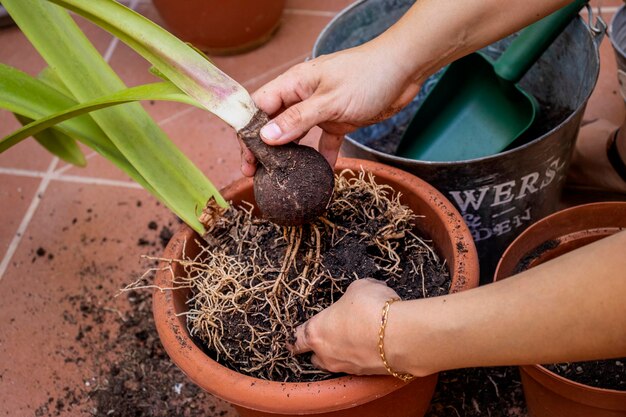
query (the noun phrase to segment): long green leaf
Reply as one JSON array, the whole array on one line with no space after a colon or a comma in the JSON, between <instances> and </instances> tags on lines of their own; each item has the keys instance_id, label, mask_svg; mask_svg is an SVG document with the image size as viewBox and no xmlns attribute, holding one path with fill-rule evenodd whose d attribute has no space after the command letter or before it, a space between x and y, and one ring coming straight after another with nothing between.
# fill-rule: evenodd
<instances>
[{"instance_id":1,"label":"long green leaf","mask_svg":"<svg viewBox=\"0 0 626 417\"><path fill-rule=\"evenodd\" d=\"M70 136L56 129L49 129L40 133L33 135L37 142L54 155L67 162L80 167L86 166L86 159L76 140ZM37 76L38 79L66 95L71 95L53 70L49 67L45 67ZM33 121L20 115L15 114L16 118L24 125Z\"/></svg>"},{"instance_id":2,"label":"long green leaf","mask_svg":"<svg viewBox=\"0 0 626 417\"><path fill-rule=\"evenodd\" d=\"M9 66L0 64L0 107L32 120L38 119L76 105L76 101L40 80ZM98 152L121 169L142 186L158 198L162 199L159 193L147 182L118 150L95 122L89 116L85 115L68 120L54 128L61 133L81 142ZM8 148L4 142L0 142L0 153Z\"/></svg>"},{"instance_id":3,"label":"long green leaf","mask_svg":"<svg viewBox=\"0 0 626 417\"><path fill-rule=\"evenodd\" d=\"M71 164L81 167L86 166L86 160L84 155L77 143L73 138L59 131L52 129L48 129L46 130L40 131L33 135L36 141L48 151L62 160ZM27 125L32 122L32 119L27 118L18 114L13 114L22 125Z\"/></svg>"},{"instance_id":4,"label":"long green leaf","mask_svg":"<svg viewBox=\"0 0 626 417\"><path fill-rule=\"evenodd\" d=\"M215 188L206 178L173 144L139 104L131 103L97 111L91 116L119 150L143 177L160 195L164 204L181 217L185 222L201 233L204 229L196 218L198 207L202 207L212 195L222 204L226 204ZM70 16L60 8L44 0L3 0L3 4L34 46L58 75L68 89L79 102L85 102L125 89L125 85L108 65L84 35ZM92 4L91 0L85 3Z\"/></svg>"},{"instance_id":5,"label":"long green leaf","mask_svg":"<svg viewBox=\"0 0 626 417\"><path fill-rule=\"evenodd\" d=\"M146 18L113 0L48 0L75 12L92 21L115 36L128 45L150 62L168 79L210 111L239 131L246 126L257 109L248 92L239 84L219 69L195 49Z\"/></svg>"},{"instance_id":6,"label":"long green leaf","mask_svg":"<svg viewBox=\"0 0 626 417\"><path fill-rule=\"evenodd\" d=\"M0 140L2 148L12 146L20 141L36 134L50 127L69 119L91 112L101 109L121 104L144 100L158 100L175 101L197 106L201 106L188 96L180 92L179 88L168 82L161 82L134 87L94 100L71 107L45 117L39 119L29 124Z\"/></svg>"},{"instance_id":7,"label":"long green leaf","mask_svg":"<svg viewBox=\"0 0 626 417\"><path fill-rule=\"evenodd\" d=\"M37 80L38 79L61 93L74 99L71 93L63 83L63 82L55 71L47 65L37 76Z\"/></svg>"},{"instance_id":8,"label":"long green leaf","mask_svg":"<svg viewBox=\"0 0 626 417\"><path fill-rule=\"evenodd\" d=\"M17 69L0 63L0 107L28 118L35 120L77 105L76 100L54 88L48 84ZM90 117L78 117L63 123L60 127L64 129L65 133L73 137L82 136L85 144L109 158L118 161L127 161L95 122ZM0 142L0 153L9 148L8 143Z\"/></svg>"}]
</instances>

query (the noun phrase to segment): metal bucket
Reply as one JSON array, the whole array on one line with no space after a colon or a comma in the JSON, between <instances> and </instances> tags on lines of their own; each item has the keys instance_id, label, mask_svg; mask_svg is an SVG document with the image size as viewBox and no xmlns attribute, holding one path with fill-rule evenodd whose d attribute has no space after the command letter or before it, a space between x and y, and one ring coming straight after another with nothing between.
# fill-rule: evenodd
<instances>
[{"instance_id":1,"label":"metal bucket","mask_svg":"<svg viewBox=\"0 0 626 417\"><path fill-rule=\"evenodd\" d=\"M531 224L556 210L575 141L585 107L599 75L599 56L598 47L606 27L600 20L601 28L590 28L578 17L566 29L520 82L521 86L537 98L541 106L541 112L535 125L515 148L484 158L451 162L434 162L413 160L394 156L400 137L420 103L438 79L440 72L428 79L413 102L393 117L380 123L357 130L346 137L342 149L343 155L379 161L399 167L416 175L434 186L451 200L460 211L471 230L478 249L481 269L481 284L492 282L492 276L500 256L515 237ZM401 17L412 4L413 0L363 0L352 5L336 16L322 32L314 45L313 58L358 45L376 37ZM483 49L492 57L497 58L516 35L512 35Z\"/></svg>"}]
</instances>

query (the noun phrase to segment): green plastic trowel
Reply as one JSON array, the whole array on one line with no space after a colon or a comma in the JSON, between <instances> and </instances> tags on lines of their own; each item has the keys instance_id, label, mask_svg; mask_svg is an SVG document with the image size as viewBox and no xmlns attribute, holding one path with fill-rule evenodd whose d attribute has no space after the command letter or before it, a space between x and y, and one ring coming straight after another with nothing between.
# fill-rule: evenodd
<instances>
[{"instance_id":1,"label":"green plastic trowel","mask_svg":"<svg viewBox=\"0 0 626 417\"><path fill-rule=\"evenodd\" d=\"M481 52L473 53L450 64L433 89L427 96L407 128L397 152L397 156L424 161L455 161L473 159L495 154L505 149L532 125L539 106L534 97L516 84L588 1L578 0L537 22L523 29L497 61L493 61Z\"/></svg>"}]
</instances>

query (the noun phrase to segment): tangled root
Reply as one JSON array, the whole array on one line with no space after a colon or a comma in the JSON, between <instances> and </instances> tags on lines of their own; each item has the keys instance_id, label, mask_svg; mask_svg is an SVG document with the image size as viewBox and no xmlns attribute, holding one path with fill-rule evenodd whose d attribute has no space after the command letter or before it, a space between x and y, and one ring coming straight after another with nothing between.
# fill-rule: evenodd
<instances>
[{"instance_id":1,"label":"tangled root","mask_svg":"<svg viewBox=\"0 0 626 417\"><path fill-rule=\"evenodd\" d=\"M214 205L208 205L202 217L207 229L200 253L192 259L175 260L184 266L185 275L174 279L178 284L192 288L192 295L188 302L187 322L190 333L206 347L218 361L240 372L260 378L281 381L309 381L327 378L331 375L311 366L308 355L292 356L285 346L292 341L296 327L337 300L353 280L368 277L384 280L404 298L415 298L445 294L449 288L448 271L428 242L416 233L414 225L420 219L407 207L400 203L400 196L389 186L376 184L372 175L363 173L349 178L343 172L335 177L335 193L326 215L305 226L280 226L252 215L252 206L246 205L236 208L221 209ZM435 288L427 293L426 283Z\"/></svg>"}]
</instances>

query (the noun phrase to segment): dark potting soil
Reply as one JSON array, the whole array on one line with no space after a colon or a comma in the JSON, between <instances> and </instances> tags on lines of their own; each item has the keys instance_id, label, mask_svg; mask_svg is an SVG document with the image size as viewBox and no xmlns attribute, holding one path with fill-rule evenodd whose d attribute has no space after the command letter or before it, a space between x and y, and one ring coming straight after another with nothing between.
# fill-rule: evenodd
<instances>
[{"instance_id":1,"label":"dark potting soil","mask_svg":"<svg viewBox=\"0 0 626 417\"><path fill-rule=\"evenodd\" d=\"M527 417L527 412L518 367L492 367L490 368L472 368L441 372L432 401L425 417Z\"/></svg>"},{"instance_id":2,"label":"dark potting soil","mask_svg":"<svg viewBox=\"0 0 626 417\"><path fill-rule=\"evenodd\" d=\"M325 216L306 226L286 228L252 216L245 208L232 208L216 217L212 209L205 213L211 221L202 254L192 263L188 262L187 277L176 278L192 287L188 325L198 344L220 363L241 373L264 379L295 382L325 379L334 376L315 369L307 355L292 356L285 346L291 342L295 328L339 298L352 281L362 278L373 278L384 281L405 300L448 294L450 277L444 262L435 252L428 240L419 234L414 225L429 220L416 217L407 207L401 206L391 188L377 185L363 174L352 180L337 176L335 194ZM224 279L224 270L228 270L228 280Z\"/></svg>"},{"instance_id":3,"label":"dark potting soil","mask_svg":"<svg viewBox=\"0 0 626 417\"><path fill-rule=\"evenodd\" d=\"M538 100L539 105L539 109L534 122L529 129L510 145L506 150L509 150L523 145L543 135L557 126L565 120L574 110L540 100ZM395 155L398 149L403 136L409 124L411 119L407 119L406 123L392 126L388 134L379 137L371 138L360 138L359 142L372 149L391 155Z\"/></svg>"},{"instance_id":4,"label":"dark potting soil","mask_svg":"<svg viewBox=\"0 0 626 417\"><path fill-rule=\"evenodd\" d=\"M525 256L516 266L514 270L514 274L517 274L527 269L532 266L533 262L542 256L546 252L555 248L560 244L560 240L553 240L555 239L544 242Z\"/></svg>"},{"instance_id":5,"label":"dark potting soil","mask_svg":"<svg viewBox=\"0 0 626 417\"><path fill-rule=\"evenodd\" d=\"M63 313L64 322L75 329L73 336L76 348L63 349L56 352L67 367L78 367L86 379L84 384L68 384L56 390L57 394L50 393L47 402L36 405L34 417L84 416L109 417L234 417L238 415L229 404L213 397L195 385L174 365L162 346L157 333L152 314L152 291L130 291L118 295L122 302L113 303L113 297L120 284L107 278L120 271L118 265L100 262L95 255L76 276L81 283L80 290L64 296L70 307ZM153 221L148 224L142 241L136 244L143 248L149 248L149 254L155 256L161 254L164 246L162 240L179 222L175 218L162 226ZM107 238L87 239L88 245L99 246ZM59 385L65 381L57 377L55 383Z\"/></svg>"},{"instance_id":6,"label":"dark potting soil","mask_svg":"<svg viewBox=\"0 0 626 417\"><path fill-rule=\"evenodd\" d=\"M535 116L535 120L531 126L517 139L507 148L507 150L524 145L525 144L540 137L556 127L566 119L569 115L573 113L573 110L553 103L549 103L538 98L539 109Z\"/></svg>"},{"instance_id":7,"label":"dark potting soil","mask_svg":"<svg viewBox=\"0 0 626 417\"><path fill-rule=\"evenodd\" d=\"M619 358L619 359L566 363L543 365L549 370L563 377L576 382L598 388L608 389L622 391L626 391L626 358Z\"/></svg>"}]
</instances>

